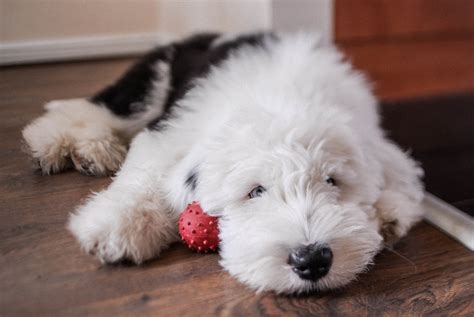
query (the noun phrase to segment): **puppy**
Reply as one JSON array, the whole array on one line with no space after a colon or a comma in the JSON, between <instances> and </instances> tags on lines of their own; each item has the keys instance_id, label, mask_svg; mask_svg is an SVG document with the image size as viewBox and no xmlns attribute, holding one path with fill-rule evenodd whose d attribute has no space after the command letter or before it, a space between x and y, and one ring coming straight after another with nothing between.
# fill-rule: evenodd
<instances>
[{"instance_id":1,"label":"puppy","mask_svg":"<svg viewBox=\"0 0 474 317\"><path fill-rule=\"evenodd\" d=\"M163 249L178 240L177 219L181 210L191 201L198 201L207 213L220 217L220 254L222 267L240 281L258 291L270 290L280 293L296 293L337 288L353 280L371 264L375 254L386 244L391 244L403 236L421 216L419 204L423 197L422 172L416 163L385 137L380 127L376 101L364 76L351 68L334 46L322 45L318 35L261 33L232 37L213 34L201 34L156 49L144 57L116 82L89 99L53 101L45 105L46 113L25 128L22 133L31 153L45 174L60 172L71 166L86 175L103 175L116 173L113 183L105 190L92 196L71 216L68 227L85 251L95 255L102 262L111 263L126 259L139 263L157 257Z\"/></svg>"}]
</instances>

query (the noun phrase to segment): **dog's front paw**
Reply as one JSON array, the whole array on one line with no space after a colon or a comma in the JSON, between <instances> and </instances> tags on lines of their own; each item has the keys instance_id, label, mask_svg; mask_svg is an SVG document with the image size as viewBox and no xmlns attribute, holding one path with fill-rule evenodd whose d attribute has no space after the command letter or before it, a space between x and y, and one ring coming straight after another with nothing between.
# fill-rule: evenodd
<instances>
[{"instance_id":1,"label":"dog's front paw","mask_svg":"<svg viewBox=\"0 0 474 317\"><path fill-rule=\"evenodd\" d=\"M376 214L378 219L379 231L383 238L386 245L394 245L401 237L405 236L408 231L413 225L415 223L421 219L423 211L417 202L410 199L405 195L389 190L384 190L375 205L377 212Z\"/></svg>"},{"instance_id":2,"label":"dog's front paw","mask_svg":"<svg viewBox=\"0 0 474 317\"><path fill-rule=\"evenodd\" d=\"M110 222L104 222L105 219L100 219L103 215L99 215L100 211L95 214L89 213L80 213L72 216L69 223L69 229L78 240L83 250L88 253L95 256L103 263L114 263L126 258L126 252L132 253L131 250L131 243L125 239L119 239L119 233L121 230L120 225L116 223L116 220L110 218ZM138 256L134 259L130 259L137 263L140 263L142 257ZM138 255L138 251L133 253Z\"/></svg>"},{"instance_id":3,"label":"dog's front paw","mask_svg":"<svg viewBox=\"0 0 474 317\"><path fill-rule=\"evenodd\" d=\"M157 211L157 205L152 201L136 201L134 205L121 201L120 196L113 197L105 192L94 197L84 206L80 207L76 214L72 214L68 227L86 252L94 255L103 263L114 263L124 260L130 260L137 264L155 257L172 242L177 239L176 221L164 212Z\"/></svg>"}]
</instances>

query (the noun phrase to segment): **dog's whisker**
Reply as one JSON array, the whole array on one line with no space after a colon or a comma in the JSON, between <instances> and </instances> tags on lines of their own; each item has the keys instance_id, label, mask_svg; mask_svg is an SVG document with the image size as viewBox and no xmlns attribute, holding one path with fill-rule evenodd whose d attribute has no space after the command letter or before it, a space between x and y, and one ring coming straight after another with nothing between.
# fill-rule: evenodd
<instances>
[{"instance_id":1,"label":"dog's whisker","mask_svg":"<svg viewBox=\"0 0 474 317\"><path fill-rule=\"evenodd\" d=\"M385 249L399 257L410 264L410 265L414 267L415 271L414 273L417 273L418 269L418 268L414 261L411 260L397 251L393 249L393 247L385 243L384 242Z\"/></svg>"}]
</instances>

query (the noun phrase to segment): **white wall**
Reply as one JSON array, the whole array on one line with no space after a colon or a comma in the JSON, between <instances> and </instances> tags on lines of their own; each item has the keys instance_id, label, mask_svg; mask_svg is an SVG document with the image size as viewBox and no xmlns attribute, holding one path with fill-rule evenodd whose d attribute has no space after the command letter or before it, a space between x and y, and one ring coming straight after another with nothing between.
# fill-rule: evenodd
<instances>
[{"instance_id":1,"label":"white wall","mask_svg":"<svg viewBox=\"0 0 474 317\"><path fill-rule=\"evenodd\" d=\"M154 32L158 29L159 1L155 0L0 0L0 41L7 42L60 39L64 38L106 35L121 35Z\"/></svg>"},{"instance_id":2,"label":"white wall","mask_svg":"<svg viewBox=\"0 0 474 317\"><path fill-rule=\"evenodd\" d=\"M283 30L292 30L302 28L314 30L322 30L330 37L332 30L332 0L0 0L0 64L9 64L83 58L140 53L157 44L176 37L199 31L239 32L243 31L276 29Z\"/></svg>"},{"instance_id":3,"label":"white wall","mask_svg":"<svg viewBox=\"0 0 474 317\"><path fill-rule=\"evenodd\" d=\"M180 36L199 31L241 32L256 30L271 29L271 0L198 0L198 1L174 0L160 1L159 24L159 30L162 32L180 35Z\"/></svg>"}]
</instances>

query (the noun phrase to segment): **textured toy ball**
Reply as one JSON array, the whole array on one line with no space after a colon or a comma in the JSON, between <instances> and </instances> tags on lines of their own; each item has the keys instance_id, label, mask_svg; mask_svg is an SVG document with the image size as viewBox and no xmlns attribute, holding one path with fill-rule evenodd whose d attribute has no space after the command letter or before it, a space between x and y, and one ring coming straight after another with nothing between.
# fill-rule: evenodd
<instances>
[{"instance_id":1,"label":"textured toy ball","mask_svg":"<svg viewBox=\"0 0 474 317\"><path fill-rule=\"evenodd\" d=\"M190 203L181 214L179 220L179 232L183 241L190 249L200 252L216 251L219 241L218 234L219 236L218 222L218 218L208 215L203 211L198 202Z\"/></svg>"}]
</instances>

